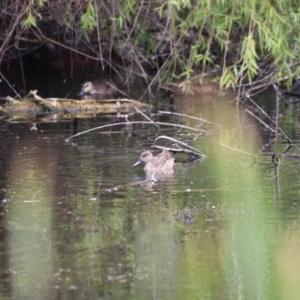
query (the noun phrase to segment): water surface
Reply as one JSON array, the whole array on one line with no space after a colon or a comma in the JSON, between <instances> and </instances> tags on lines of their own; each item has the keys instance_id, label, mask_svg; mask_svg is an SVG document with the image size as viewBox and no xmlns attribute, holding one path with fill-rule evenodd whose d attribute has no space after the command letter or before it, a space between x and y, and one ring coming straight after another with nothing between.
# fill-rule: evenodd
<instances>
[{"instance_id":1,"label":"water surface","mask_svg":"<svg viewBox=\"0 0 300 300\"><path fill-rule=\"evenodd\" d=\"M124 120L116 117L69 120L54 123L39 122L35 132L28 123L8 123L3 119L0 124L0 198L1 228L0 243L1 279L0 294L3 299L220 299L298 299L299 291L299 208L299 161L292 158L281 158L278 165L274 165L269 155L258 154L269 139L269 134L240 108L231 102L232 98L226 97L185 97L175 100L176 111L204 118L221 126L206 126L206 136L196 136L194 132L164 126L159 134L154 126L134 125L131 133L124 125L91 132L66 142L69 136L93 127ZM136 184L145 178L143 167L131 167L143 150L150 149L156 135L167 135L183 140L208 156L200 162L184 163L185 155L175 155L177 162L174 175L163 180L144 185ZM285 131L295 139L299 118L291 106L283 118ZM179 123L188 126L198 126L198 121L157 114L157 105L150 116L154 120ZM168 110L168 98L155 100L160 109ZM144 120L141 115L134 115L129 120ZM283 142L279 144L279 151L284 151L286 146ZM272 144L263 151L272 151Z\"/></svg>"}]
</instances>

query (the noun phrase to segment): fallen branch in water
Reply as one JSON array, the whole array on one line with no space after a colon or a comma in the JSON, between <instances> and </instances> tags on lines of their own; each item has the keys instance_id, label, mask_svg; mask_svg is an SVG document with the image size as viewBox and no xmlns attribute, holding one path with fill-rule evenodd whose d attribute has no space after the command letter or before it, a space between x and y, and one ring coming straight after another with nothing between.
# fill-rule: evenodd
<instances>
[{"instance_id":1,"label":"fallen branch in water","mask_svg":"<svg viewBox=\"0 0 300 300\"><path fill-rule=\"evenodd\" d=\"M207 124L215 125L216 126L221 127L221 125L217 123L212 122L202 118L197 117L184 114L180 113L171 112L167 111L158 111L159 115L160 114L172 115L186 118L199 121L203 122Z\"/></svg>"},{"instance_id":2,"label":"fallen branch in water","mask_svg":"<svg viewBox=\"0 0 300 300\"><path fill-rule=\"evenodd\" d=\"M117 122L119 123L108 124L90 129L79 133L70 137L66 139L67 142L71 139L90 132L104 128L123 125L128 125L128 122ZM205 130L187 126L172 123L160 122L156 122L156 124L164 126L178 127L178 128L190 130L198 132L206 133L206 131ZM153 122L139 121L130 122L130 125L137 124L148 124L153 125Z\"/></svg>"},{"instance_id":3,"label":"fallen branch in water","mask_svg":"<svg viewBox=\"0 0 300 300\"><path fill-rule=\"evenodd\" d=\"M276 154L276 157L281 158L290 158L300 160L300 154L292 153L288 154L290 153L285 153L281 154ZM270 156L274 156L274 153L272 152L260 152L261 155Z\"/></svg>"},{"instance_id":4,"label":"fallen branch in water","mask_svg":"<svg viewBox=\"0 0 300 300\"><path fill-rule=\"evenodd\" d=\"M263 125L270 131L275 134L275 130L272 128L259 118L252 112L248 109L245 109L246 112L252 116Z\"/></svg>"},{"instance_id":5,"label":"fallen branch in water","mask_svg":"<svg viewBox=\"0 0 300 300\"><path fill-rule=\"evenodd\" d=\"M180 141L176 139L168 137L169 136L159 136L154 140L154 144L153 145L155 148L162 149L173 152L177 152L184 153L191 157L191 158L195 158L200 157L204 158L207 156L205 155L196 149L192 147L187 144ZM167 140L173 142L176 148L172 148L164 146L160 146L156 144L159 140L163 140L161 139ZM189 149L185 149L179 146L179 144L187 148Z\"/></svg>"},{"instance_id":6,"label":"fallen branch in water","mask_svg":"<svg viewBox=\"0 0 300 300\"><path fill-rule=\"evenodd\" d=\"M158 124L154 122L151 118L146 115L140 110L136 107L134 107L134 109L149 121L160 130L162 129L157 125Z\"/></svg>"},{"instance_id":7,"label":"fallen branch in water","mask_svg":"<svg viewBox=\"0 0 300 300\"><path fill-rule=\"evenodd\" d=\"M154 147L157 148L173 152L179 152L187 154L192 160L207 157L203 153L185 143L173 138L166 136L158 136L154 141ZM149 121L137 121L133 122L126 119L126 122L122 122L104 125L81 132L66 139L67 143L71 139L90 132L93 131L109 127L124 125L132 129L132 124L150 124L156 126L160 131L161 129L159 125L164 126L178 127L178 128L190 130L206 134L207 131L202 129L172 123L160 122L155 122L136 107L133 108ZM173 148L157 145L157 142L163 139L172 142L176 148L172 147ZM199 121L201 118L195 118ZM186 118L190 116L184 115ZM203 119L200 120L203 121Z\"/></svg>"},{"instance_id":8,"label":"fallen branch in water","mask_svg":"<svg viewBox=\"0 0 300 300\"><path fill-rule=\"evenodd\" d=\"M272 128L263 121L252 112L248 109L245 109L246 112L251 115L262 124L269 130L277 136L277 132L280 132L290 145L292 145L299 150L300 150L300 148L292 142L292 141L285 133L278 124L278 115L275 121L261 108L258 104L249 97L246 98L251 102L251 103L255 105L255 106L263 115L267 117L267 119L271 122L274 127L275 125L275 129ZM277 104L276 106L278 111L278 99L277 102L276 100Z\"/></svg>"},{"instance_id":9,"label":"fallen branch in water","mask_svg":"<svg viewBox=\"0 0 300 300\"><path fill-rule=\"evenodd\" d=\"M254 159L255 163L256 162L256 158L252 155L250 153L246 152L245 151L230 147L230 146L223 144L218 142L219 145L226 148L239 153L246 155Z\"/></svg>"}]
</instances>

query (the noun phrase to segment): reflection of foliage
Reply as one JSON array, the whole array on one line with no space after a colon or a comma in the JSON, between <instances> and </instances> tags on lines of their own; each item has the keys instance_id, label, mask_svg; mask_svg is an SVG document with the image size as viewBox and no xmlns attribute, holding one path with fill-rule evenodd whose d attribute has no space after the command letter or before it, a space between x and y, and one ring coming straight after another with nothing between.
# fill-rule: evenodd
<instances>
[{"instance_id":1,"label":"reflection of foliage","mask_svg":"<svg viewBox=\"0 0 300 300\"><path fill-rule=\"evenodd\" d=\"M291 78L298 73L299 49L300 41L298 37L299 17L296 9L298 1L266 1L262 3L248 0L241 5L240 0L228 1L185 1L181 0L171 1L109 1L96 0L80 1L61 1L33 0L26 4L20 0L12 4L8 1L2 1L0 6L3 34L0 61L19 55L19 49L31 50L24 43L36 46L46 43L49 47L54 45L73 50L111 65L111 54L116 54L125 65L134 65L139 69L138 73L146 77L145 68L150 67L158 73L157 79L167 81L178 76L190 80L196 71L223 70L219 82L226 87L247 81L251 82L259 75L263 73L277 79L287 75Z\"/></svg>"}]
</instances>

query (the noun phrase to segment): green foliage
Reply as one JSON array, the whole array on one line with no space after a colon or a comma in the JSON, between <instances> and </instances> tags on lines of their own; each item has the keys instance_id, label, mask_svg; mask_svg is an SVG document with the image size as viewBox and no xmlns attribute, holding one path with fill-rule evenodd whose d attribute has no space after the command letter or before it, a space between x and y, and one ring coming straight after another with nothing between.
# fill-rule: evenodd
<instances>
[{"instance_id":1,"label":"green foliage","mask_svg":"<svg viewBox=\"0 0 300 300\"><path fill-rule=\"evenodd\" d=\"M36 27L36 20L34 16L32 14L30 10L29 12L26 19L22 22L22 25L26 28L32 27L30 26Z\"/></svg>"},{"instance_id":2,"label":"green foliage","mask_svg":"<svg viewBox=\"0 0 300 300\"><path fill-rule=\"evenodd\" d=\"M124 5L122 10L123 14L128 22L131 22L133 17L135 13L136 0L128 0L124 2Z\"/></svg>"},{"instance_id":3,"label":"green foliage","mask_svg":"<svg viewBox=\"0 0 300 300\"><path fill-rule=\"evenodd\" d=\"M96 15L94 7L92 1L89 1L87 7L86 12L83 14L82 15L80 19L81 27L82 31L87 33L92 32L97 25L96 20Z\"/></svg>"},{"instance_id":4,"label":"green foliage","mask_svg":"<svg viewBox=\"0 0 300 300\"><path fill-rule=\"evenodd\" d=\"M241 65L240 72L238 73L242 74L244 73L248 75L248 81L251 83L259 68L257 64L257 60L258 56L256 52L255 44L255 40L253 38L251 34L250 36L246 37L245 38L242 44L241 53L240 52L241 58Z\"/></svg>"},{"instance_id":5,"label":"green foliage","mask_svg":"<svg viewBox=\"0 0 300 300\"><path fill-rule=\"evenodd\" d=\"M47 0L37 0L37 2L40 8L41 6L41 8L44 7L47 2Z\"/></svg>"},{"instance_id":6,"label":"green foliage","mask_svg":"<svg viewBox=\"0 0 300 300\"><path fill-rule=\"evenodd\" d=\"M26 20L25 18L22 22L23 27L27 29L31 27L37 27L36 18L37 17L40 19L42 19L42 15L35 9L35 7L39 8L43 8L44 7L47 0L30 0L30 4L26 7L27 15Z\"/></svg>"},{"instance_id":7,"label":"green foliage","mask_svg":"<svg viewBox=\"0 0 300 300\"><path fill-rule=\"evenodd\" d=\"M271 64L278 68L281 76L292 75L293 71L288 66L299 59L298 49L300 45L298 35L300 15L296 1L267 1L261 2L249 0L242 3L236 0L232 1L211 1L196 1L193 6L184 5L184 1L171 1L168 6L164 3L156 9L161 17L166 16L173 21L169 23L174 34L174 45L178 40L178 33L183 32L186 36L191 30L194 34L194 39L190 49L189 55L186 60L182 60L182 75L190 79L190 70L200 65L209 65L213 68L217 68L221 60L223 67L220 82L222 86L234 86L246 78L248 82L253 82L260 70L263 62L268 58ZM188 8L188 12L184 15L180 11L183 7ZM181 50L174 47L174 51Z\"/></svg>"},{"instance_id":8,"label":"green foliage","mask_svg":"<svg viewBox=\"0 0 300 300\"><path fill-rule=\"evenodd\" d=\"M106 0L66 1L28 0L22 24L25 29L39 26L39 20L48 22L50 17L52 22L66 28L65 32L74 37L78 46L83 36L90 43L88 48L94 53L98 53L100 39L108 42L103 50L111 51L112 49L122 57L128 59L142 69L160 60L160 65L157 65L158 75L157 80L170 81L179 77L189 79L198 73L220 70L222 75L218 77L222 86L234 86L245 81L252 82L265 70L276 70L273 77L278 80L282 77L292 78L299 75L296 65L300 58L299 48L300 44L299 32L300 28L300 12L297 0L267 0L262 2L255 0L246 0L242 2L238 0L174 0L168 1ZM1 11L6 12L9 8L0 3ZM99 43L91 44L95 39ZM144 69L141 74L146 74ZM150 57L156 58L151 61Z\"/></svg>"}]
</instances>

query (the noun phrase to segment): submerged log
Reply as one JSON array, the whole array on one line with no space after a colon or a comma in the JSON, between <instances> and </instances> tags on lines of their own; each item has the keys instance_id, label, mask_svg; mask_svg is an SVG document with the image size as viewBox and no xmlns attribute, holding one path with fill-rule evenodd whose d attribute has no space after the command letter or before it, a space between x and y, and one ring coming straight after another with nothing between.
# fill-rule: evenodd
<instances>
[{"instance_id":1,"label":"submerged log","mask_svg":"<svg viewBox=\"0 0 300 300\"><path fill-rule=\"evenodd\" d=\"M17 113L23 113L36 115L53 113L66 114L78 113L101 114L113 114L118 113L125 114L136 113L135 107L137 107L141 110L149 110L151 106L135 100L127 99L110 99L106 100L86 99L82 100L70 99L48 98L44 99L38 96L36 91L31 91L23 100L17 100L10 97L9 96L5 98L6 101L4 105L0 107L0 113L12 114Z\"/></svg>"}]
</instances>

